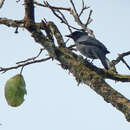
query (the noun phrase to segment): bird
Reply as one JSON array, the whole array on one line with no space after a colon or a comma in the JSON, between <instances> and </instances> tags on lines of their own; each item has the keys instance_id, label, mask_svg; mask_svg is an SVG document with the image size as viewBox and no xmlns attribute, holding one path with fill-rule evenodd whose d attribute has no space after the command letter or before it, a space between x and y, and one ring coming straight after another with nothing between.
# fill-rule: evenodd
<instances>
[{"instance_id":1,"label":"bird","mask_svg":"<svg viewBox=\"0 0 130 130\"><path fill-rule=\"evenodd\" d=\"M75 31L70 34L65 36L71 38L74 40L77 50L83 55L87 58L89 58L93 60L95 59L99 59L104 67L104 68L108 70L109 68L109 61L106 57L106 54L110 53L110 51L108 51L104 44L100 42L100 41L93 37L88 35L88 33L84 31Z\"/></svg>"}]
</instances>

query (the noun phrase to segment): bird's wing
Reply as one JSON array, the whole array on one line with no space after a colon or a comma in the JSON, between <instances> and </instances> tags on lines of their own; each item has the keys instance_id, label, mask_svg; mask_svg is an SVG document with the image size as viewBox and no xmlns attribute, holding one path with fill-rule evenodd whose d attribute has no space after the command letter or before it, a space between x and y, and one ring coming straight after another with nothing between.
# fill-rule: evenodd
<instances>
[{"instance_id":1,"label":"bird's wing","mask_svg":"<svg viewBox=\"0 0 130 130\"><path fill-rule=\"evenodd\" d=\"M104 45L104 44L101 43L101 42L94 38L90 37L88 37L87 40L82 41L78 41L80 45L81 44L85 45L88 46L86 45L91 46L95 46L101 49L106 53L110 53Z\"/></svg>"}]
</instances>

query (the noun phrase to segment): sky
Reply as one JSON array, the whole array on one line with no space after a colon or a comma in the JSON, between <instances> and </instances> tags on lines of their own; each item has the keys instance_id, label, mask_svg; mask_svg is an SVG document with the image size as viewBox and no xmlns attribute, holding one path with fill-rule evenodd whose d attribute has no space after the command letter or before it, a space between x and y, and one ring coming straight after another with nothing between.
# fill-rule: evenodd
<instances>
[{"instance_id":1,"label":"sky","mask_svg":"<svg viewBox=\"0 0 130 130\"><path fill-rule=\"evenodd\" d=\"M83 84L78 85L73 76L68 71L64 70L59 66L57 61L48 60L50 61L37 64L35 64L25 67L23 71L23 75L26 83L27 94L24 103L20 106L15 108L8 106L4 96L4 86L7 80L11 77L19 73L21 69L12 70L0 75L0 130L23 130L29 129L33 130L37 129L41 130L45 129L46 130L84 130L89 129L93 130L97 129L104 130L114 129L121 130L130 130L130 123L126 121L124 115L110 104L106 103L101 96L97 95L91 88ZM107 57L111 60L115 59L120 53L126 52L130 50L129 41L130 43L129 34L130 26L129 28L130 18L129 14L130 10L129 6L130 2L129 0L122 1L124 0L85 0L86 5L91 7L93 11L92 17L93 21L89 26L93 31L97 39L104 43L105 45L111 53ZM9 28L0 24L0 34L1 38L0 57L1 61L0 63L0 67L5 67L14 66L16 62L21 61L26 59L37 55L41 46L35 42L31 36L27 31L23 29L19 29L19 34L14 34L15 28ZM0 11L0 17L6 17L12 19L22 19L24 16L23 0L18 3L14 0L14 1L5 0L4 6ZM41 21L41 19L45 18L49 21L54 21L59 28L63 36L69 33L65 25L61 24L57 18L53 16L51 12L47 9L39 7L35 7L36 13L35 12L37 22ZM129 99L130 99L130 84L117 82L109 80L106 80L112 87ZM47 0L52 4L58 6L70 7L69 0L64 0L59 1L55 0ZM124 74L130 74L127 68L121 63L116 66L119 73ZM81 8L81 0L73 0L78 10ZM77 26L67 12L66 15L71 24L77 27ZM86 21L88 16L88 12L82 16L82 20ZM98 60L93 63L102 68L102 66ZM46 56L47 52L42 52L41 58ZM127 57L126 60L130 65L130 57ZM71 39L69 44L74 43Z\"/></svg>"}]
</instances>

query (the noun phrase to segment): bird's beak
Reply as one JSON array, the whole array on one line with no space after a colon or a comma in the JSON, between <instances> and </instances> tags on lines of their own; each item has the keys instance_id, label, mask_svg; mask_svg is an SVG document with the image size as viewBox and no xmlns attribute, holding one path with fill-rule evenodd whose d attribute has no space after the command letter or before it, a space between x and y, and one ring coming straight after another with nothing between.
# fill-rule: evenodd
<instances>
[{"instance_id":1,"label":"bird's beak","mask_svg":"<svg viewBox=\"0 0 130 130\"><path fill-rule=\"evenodd\" d=\"M73 38L72 37L71 33L70 35L65 35L65 37Z\"/></svg>"}]
</instances>

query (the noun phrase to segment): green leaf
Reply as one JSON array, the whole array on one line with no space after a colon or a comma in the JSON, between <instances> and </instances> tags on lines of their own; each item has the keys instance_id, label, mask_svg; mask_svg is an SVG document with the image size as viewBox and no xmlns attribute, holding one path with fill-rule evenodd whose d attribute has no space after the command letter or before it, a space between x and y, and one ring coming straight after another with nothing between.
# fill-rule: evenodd
<instances>
[{"instance_id":1,"label":"green leaf","mask_svg":"<svg viewBox=\"0 0 130 130\"><path fill-rule=\"evenodd\" d=\"M22 104L24 100L24 96L27 92L26 93L26 88L24 87L26 87L24 79L22 75L20 74L18 74L14 76L7 81L5 85L5 97L8 104L9 105L13 107L16 107Z\"/></svg>"}]
</instances>

